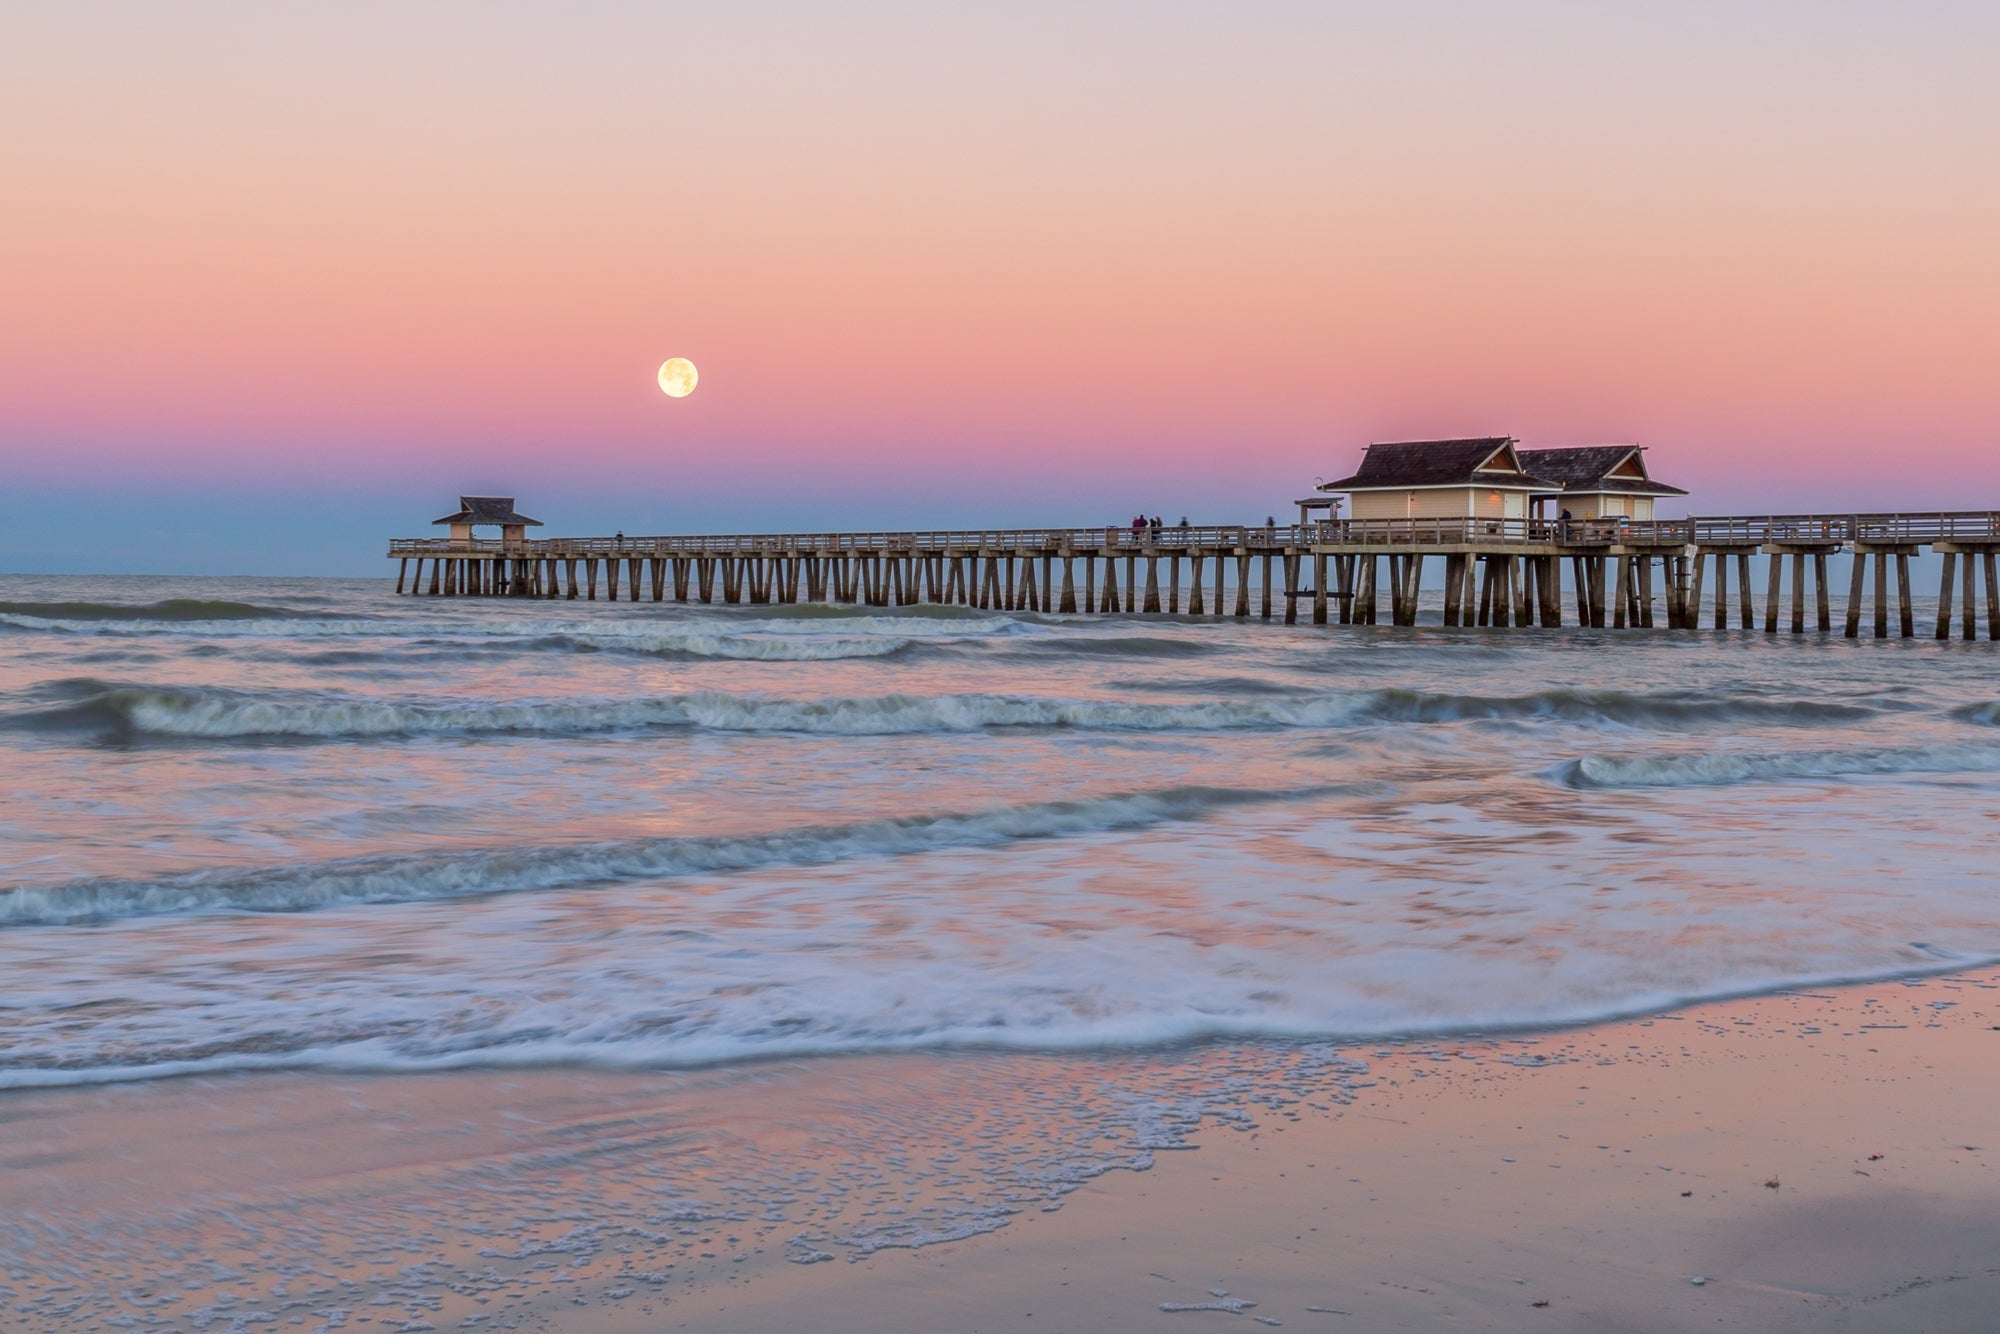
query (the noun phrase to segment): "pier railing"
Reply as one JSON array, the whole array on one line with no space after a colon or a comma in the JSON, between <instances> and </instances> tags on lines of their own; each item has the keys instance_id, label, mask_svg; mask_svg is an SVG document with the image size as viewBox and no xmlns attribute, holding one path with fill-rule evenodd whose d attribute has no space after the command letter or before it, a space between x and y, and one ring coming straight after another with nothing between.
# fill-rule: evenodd
<instances>
[{"instance_id":1,"label":"pier railing","mask_svg":"<svg viewBox=\"0 0 2000 1334\"><path fill-rule=\"evenodd\" d=\"M1171 526L1159 528L1017 528L768 534L652 535L517 540L424 538L392 539L389 556L514 556L523 558L769 556L1016 551L1074 552L1212 550L1274 552L1320 546L1362 548L1537 546L1561 547L1821 545L1848 544L1915 545L1943 541L2000 541L2000 511L1709 516L1665 520L1508 518L1327 519L1305 524Z\"/></svg>"}]
</instances>

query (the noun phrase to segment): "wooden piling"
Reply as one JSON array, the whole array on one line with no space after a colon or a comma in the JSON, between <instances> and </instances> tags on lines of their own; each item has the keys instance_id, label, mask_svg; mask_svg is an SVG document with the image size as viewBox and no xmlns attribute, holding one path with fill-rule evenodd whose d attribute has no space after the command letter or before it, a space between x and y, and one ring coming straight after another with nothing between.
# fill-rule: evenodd
<instances>
[{"instance_id":1,"label":"wooden piling","mask_svg":"<svg viewBox=\"0 0 2000 1334\"><path fill-rule=\"evenodd\" d=\"M1896 556L1899 620L1900 638L1912 638L1915 634L1910 581L1909 554L1899 551Z\"/></svg>"},{"instance_id":2,"label":"wooden piling","mask_svg":"<svg viewBox=\"0 0 2000 1334\"><path fill-rule=\"evenodd\" d=\"M1845 638L1854 638L1858 636L1863 607L1864 585L1867 566L1867 555L1857 552L1853 556L1844 632Z\"/></svg>"},{"instance_id":3,"label":"wooden piling","mask_svg":"<svg viewBox=\"0 0 2000 1334\"><path fill-rule=\"evenodd\" d=\"M1147 613L1158 614L1161 610L1160 592L1158 573L1158 557L1156 553L1150 552L1145 556L1146 572L1144 602L1142 610Z\"/></svg>"},{"instance_id":4,"label":"wooden piling","mask_svg":"<svg viewBox=\"0 0 2000 1334\"><path fill-rule=\"evenodd\" d=\"M1358 567L1354 619L1355 623L1372 625L1376 623L1377 596L1376 590L1377 570L1379 557L1372 553L1357 557Z\"/></svg>"},{"instance_id":5,"label":"wooden piling","mask_svg":"<svg viewBox=\"0 0 2000 1334\"><path fill-rule=\"evenodd\" d=\"M1783 573L1783 554L1774 552L1768 556L1769 564L1764 627L1766 633L1773 634L1777 633Z\"/></svg>"},{"instance_id":6,"label":"wooden piling","mask_svg":"<svg viewBox=\"0 0 2000 1334\"><path fill-rule=\"evenodd\" d=\"M1881 640L1888 637L1887 588L1888 580L1888 553L1879 551L1874 554L1874 621L1875 637Z\"/></svg>"},{"instance_id":7,"label":"wooden piling","mask_svg":"<svg viewBox=\"0 0 2000 1334\"><path fill-rule=\"evenodd\" d=\"M1989 550L1983 553L1982 561L1987 612L1987 634L1989 641L2000 640L2000 553ZM1968 616L1968 626L1972 620Z\"/></svg>"},{"instance_id":8,"label":"wooden piling","mask_svg":"<svg viewBox=\"0 0 2000 1334\"><path fill-rule=\"evenodd\" d=\"M1313 583L1314 587L1313 624L1322 626L1328 624L1328 553L1316 551L1313 558ZM1199 598L1198 565L1194 585L1194 597Z\"/></svg>"},{"instance_id":9,"label":"wooden piling","mask_svg":"<svg viewBox=\"0 0 2000 1334\"><path fill-rule=\"evenodd\" d=\"M1937 618L1934 638L1940 640L1950 639L1953 607L1954 581L1957 557L1955 552L1948 551L1941 554L1942 565L1939 590L1937 598ZM1971 573L1969 557L1967 574ZM1970 605L1969 589L1967 601Z\"/></svg>"},{"instance_id":10,"label":"wooden piling","mask_svg":"<svg viewBox=\"0 0 2000 1334\"><path fill-rule=\"evenodd\" d=\"M1972 553L1965 553L1962 607L1962 639L1969 641L1976 639L1976 592L1974 586L1977 580L1977 569L1973 561Z\"/></svg>"},{"instance_id":11,"label":"wooden piling","mask_svg":"<svg viewBox=\"0 0 2000 1334\"><path fill-rule=\"evenodd\" d=\"M1791 634L1804 634L1805 620L1805 552L1792 552Z\"/></svg>"},{"instance_id":12,"label":"wooden piling","mask_svg":"<svg viewBox=\"0 0 2000 1334\"><path fill-rule=\"evenodd\" d=\"M1199 552L1191 552L1189 557L1190 567L1190 590L1188 612L1192 615L1204 615L1203 586L1203 571L1204 555Z\"/></svg>"}]
</instances>

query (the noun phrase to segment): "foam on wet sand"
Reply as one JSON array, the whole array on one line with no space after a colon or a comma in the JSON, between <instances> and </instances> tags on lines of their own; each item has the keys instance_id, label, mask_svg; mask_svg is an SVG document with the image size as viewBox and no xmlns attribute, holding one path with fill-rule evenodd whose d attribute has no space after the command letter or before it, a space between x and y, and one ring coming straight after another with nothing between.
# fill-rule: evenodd
<instances>
[{"instance_id":1,"label":"foam on wet sand","mask_svg":"<svg viewBox=\"0 0 2000 1334\"><path fill-rule=\"evenodd\" d=\"M1314 1329L1972 1329L2000 1298L1990 1222L2000 1198L1989 1129L2000 1086L2000 972L1739 1000L1559 1033L1362 1044L1230 1044L1136 1054L925 1053L673 1072L469 1071L413 1077L270 1074L9 1094L0 1146L0 1304L11 1330L304 1328L310 1329L841 1330L1210 1328L1219 1323Z\"/></svg>"}]
</instances>

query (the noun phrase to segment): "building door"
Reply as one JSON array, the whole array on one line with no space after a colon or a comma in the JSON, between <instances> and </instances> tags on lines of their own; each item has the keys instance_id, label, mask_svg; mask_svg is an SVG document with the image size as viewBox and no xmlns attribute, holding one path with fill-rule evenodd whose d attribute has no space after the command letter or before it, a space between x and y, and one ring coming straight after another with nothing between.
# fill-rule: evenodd
<instances>
[{"instance_id":1,"label":"building door","mask_svg":"<svg viewBox=\"0 0 2000 1334\"><path fill-rule=\"evenodd\" d=\"M1524 493L1513 491L1503 492L1503 517L1510 520L1526 518L1527 497Z\"/></svg>"}]
</instances>

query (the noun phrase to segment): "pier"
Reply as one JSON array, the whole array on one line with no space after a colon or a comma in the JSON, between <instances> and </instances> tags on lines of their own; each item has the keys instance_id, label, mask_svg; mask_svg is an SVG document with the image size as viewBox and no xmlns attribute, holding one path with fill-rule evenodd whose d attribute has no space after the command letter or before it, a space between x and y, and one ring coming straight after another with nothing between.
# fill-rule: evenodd
<instances>
[{"instance_id":1,"label":"pier","mask_svg":"<svg viewBox=\"0 0 2000 1334\"><path fill-rule=\"evenodd\" d=\"M449 537L393 539L387 555L398 562L397 592L411 595L758 604L822 603L891 606L931 603L1010 611L1230 616L1346 624L1415 625L1418 600L1437 561L1445 626L1556 628L1566 624L1619 629L1723 629L1834 633L1828 557L1853 555L1841 630L1847 638L1916 636L1910 559L1928 549L1943 556L1934 637L1975 639L1983 608L1986 638L2000 640L2000 511L1682 518L1319 518L1292 524L827 533L530 538L510 499L469 498ZM1760 616L1750 559L1768 556ZM499 540L472 537L472 523L498 523L507 520Z\"/></svg>"}]
</instances>

